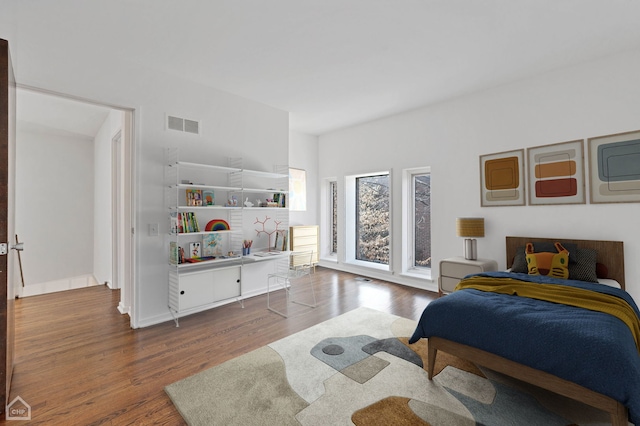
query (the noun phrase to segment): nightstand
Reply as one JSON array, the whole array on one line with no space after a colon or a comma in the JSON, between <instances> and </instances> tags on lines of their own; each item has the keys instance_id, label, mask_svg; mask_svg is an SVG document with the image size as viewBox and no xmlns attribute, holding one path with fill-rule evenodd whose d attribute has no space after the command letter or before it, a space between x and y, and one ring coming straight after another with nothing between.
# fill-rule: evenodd
<instances>
[{"instance_id":1,"label":"nightstand","mask_svg":"<svg viewBox=\"0 0 640 426\"><path fill-rule=\"evenodd\" d=\"M463 257L452 257L440 261L440 275L438 285L440 295L452 292L461 279L470 274L497 270L497 262L493 260L485 259L468 260Z\"/></svg>"}]
</instances>

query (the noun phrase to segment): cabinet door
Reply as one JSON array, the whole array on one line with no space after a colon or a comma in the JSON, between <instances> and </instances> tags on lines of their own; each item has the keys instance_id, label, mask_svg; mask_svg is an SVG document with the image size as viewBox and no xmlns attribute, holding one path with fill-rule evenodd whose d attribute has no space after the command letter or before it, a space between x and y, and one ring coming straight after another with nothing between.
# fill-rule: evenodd
<instances>
[{"instance_id":1,"label":"cabinet door","mask_svg":"<svg viewBox=\"0 0 640 426\"><path fill-rule=\"evenodd\" d=\"M445 276L441 276L440 279L440 289L443 291L450 293L452 292L460 281L460 279L458 278L454 278Z\"/></svg>"},{"instance_id":2,"label":"cabinet door","mask_svg":"<svg viewBox=\"0 0 640 426\"><path fill-rule=\"evenodd\" d=\"M199 306L208 304L214 302L213 282L214 270L194 272L180 274L179 282L179 310L184 310Z\"/></svg>"},{"instance_id":3,"label":"cabinet door","mask_svg":"<svg viewBox=\"0 0 640 426\"><path fill-rule=\"evenodd\" d=\"M212 271L213 275L212 289L213 293L213 302L240 296L240 267L233 267L231 268L217 269Z\"/></svg>"},{"instance_id":4,"label":"cabinet door","mask_svg":"<svg viewBox=\"0 0 640 426\"><path fill-rule=\"evenodd\" d=\"M469 274L480 272L482 271L481 266L474 264L470 264L451 262L445 262L443 261L440 266L441 269L440 274L451 277L460 278L460 279Z\"/></svg>"}]
</instances>

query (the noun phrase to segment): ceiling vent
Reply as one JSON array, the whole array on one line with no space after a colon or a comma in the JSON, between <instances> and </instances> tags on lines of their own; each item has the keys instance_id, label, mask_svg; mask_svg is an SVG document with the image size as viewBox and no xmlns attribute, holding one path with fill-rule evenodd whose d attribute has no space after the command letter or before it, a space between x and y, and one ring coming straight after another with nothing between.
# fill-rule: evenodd
<instances>
[{"instance_id":1,"label":"ceiling vent","mask_svg":"<svg viewBox=\"0 0 640 426\"><path fill-rule=\"evenodd\" d=\"M180 131L198 135L200 134L200 123L199 121L182 118L174 116L167 115L167 127L168 129Z\"/></svg>"}]
</instances>

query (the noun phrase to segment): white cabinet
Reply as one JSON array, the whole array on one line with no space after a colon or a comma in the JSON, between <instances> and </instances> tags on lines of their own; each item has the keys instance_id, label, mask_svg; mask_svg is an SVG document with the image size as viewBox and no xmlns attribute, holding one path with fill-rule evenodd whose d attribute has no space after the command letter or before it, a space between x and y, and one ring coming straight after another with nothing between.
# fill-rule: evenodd
<instances>
[{"instance_id":1,"label":"white cabinet","mask_svg":"<svg viewBox=\"0 0 640 426\"><path fill-rule=\"evenodd\" d=\"M298 226L290 226L290 251L313 251L312 263L314 267L318 263L319 253L319 229L318 225L302 225Z\"/></svg>"},{"instance_id":2,"label":"white cabinet","mask_svg":"<svg viewBox=\"0 0 640 426\"><path fill-rule=\"evenodd\" d=\"M255 220L258 210L265 213L283 229L287 230L289 217L287 204L288 190L288 166L276 166L273 172L243 169L241 158L227 159L225 165L180 160L178 148L171 148L166 150L165 181L165 205L168 209L169 229L167 246L169 263L169 308L176 319L186 311L193 312L215 306L222 301L242 300L241 274L244 261L242 255L243 241L256 237ZM261 247L251 247L254 252Z\"/></svg>"},{"instance_id":3,"label":"white cabinet","mask_svg":"<svg viewBox=\"0 0 640 426\"><path fill-rule=\"evenodd\" d=\"M177 313L183 312L195 308L212 304L229 299L240 297L241 293L240 289L241 285L241 266L232 266L185 272L181 273L174 271L169 272L169 307Z\"/></svg>"}]
</instances>

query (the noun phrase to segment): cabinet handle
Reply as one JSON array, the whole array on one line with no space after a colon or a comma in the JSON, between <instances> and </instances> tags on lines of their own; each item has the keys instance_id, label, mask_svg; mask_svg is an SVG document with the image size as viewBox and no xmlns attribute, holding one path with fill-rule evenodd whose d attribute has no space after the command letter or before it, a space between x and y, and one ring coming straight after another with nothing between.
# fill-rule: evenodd
<instances>
[{"instance_id":1,"label":"cabinet handle","mask_svg":"<svg viewBox=\"0 0 640 426\"><path fill-rule=\"evenodd\" d=\"M236 279L238 280L235 282L240 283L240 279Z\"/></svg>"},{"instance_id":2,"label":"cabinet handle","mask_svg":"<svg viewBox=\"0 0 640 426\"><path fill-rule=\"evenodd\" d=\"M179 293L182 295L184 295L185 291L183 290Z\"/></svg>"}]
</instances>

